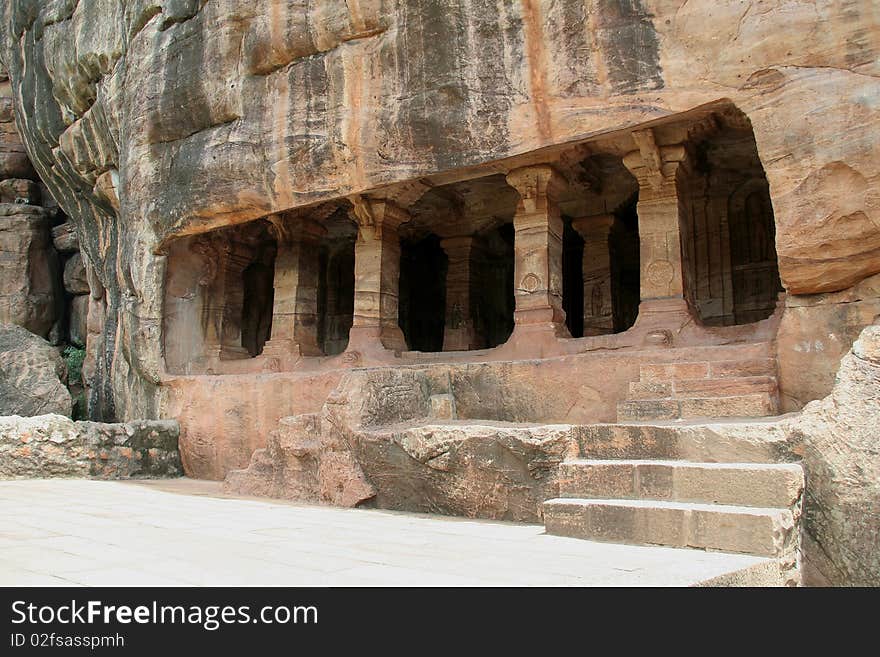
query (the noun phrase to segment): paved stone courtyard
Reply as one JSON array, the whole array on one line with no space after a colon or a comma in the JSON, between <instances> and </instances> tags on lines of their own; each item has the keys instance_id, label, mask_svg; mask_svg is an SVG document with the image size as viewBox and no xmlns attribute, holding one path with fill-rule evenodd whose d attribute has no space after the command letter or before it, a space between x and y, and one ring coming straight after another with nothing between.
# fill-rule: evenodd
<instances>
[{"instance_id":1,"label":"paved stone courtyard","mask_svg":"<svg viewBox=\"0 0 880 657\"><path fill-rule=\"evenodd\" d=\"M0 586L253 585L380 586L384 585L645 586L689 585L719 579L725 583L751 582L769 561L757 557L655 547L623 546L545 535L543 526L474 520L385 511L296 505L269 500L223 496L217 483L182 479L144 482L114 482L83 480L21 480L0 482Z\"/></svg>"}]
</instances>

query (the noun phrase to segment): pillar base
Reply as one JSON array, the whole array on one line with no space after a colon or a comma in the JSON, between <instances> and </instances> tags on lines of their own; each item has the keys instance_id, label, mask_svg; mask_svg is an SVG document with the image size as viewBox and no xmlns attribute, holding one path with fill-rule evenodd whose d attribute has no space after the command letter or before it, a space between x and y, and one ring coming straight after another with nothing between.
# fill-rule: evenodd
<instances>
[{"instance_id":1,"label":"pillar base","mask_svg":"<svg viewBox=\"0 0 880 657\"><path fill-rule=\"evenodd\" d=\"M403 333L398 326L374 327L353 326L349 332L349 340L346 352L356 351L366 353L381 351L388 351L401 352L407 350L406 342Z\"/></svg>"},{"instance_id":2,"label":"pillar base","mask_svg":"<svg viewBox=\"0 0 880 657\"><path fill-rule=\"evenodd\" d=\"M681 297L669 297L671 298L645 299L640 302L638 315L633 329L643 332L650 332L656 330L668 330L675 331L695 322L694 317L686 300Z\"/></svg>"},{"instance_id":3,"label":"pillar base","mask_svg":"<svg viewBox=\"0 0 880 657\"><path fill-rule=\"evenodd\" d=\"M248 359L252 357L246 348L239 346L222 346L219 353L219 360L233 360Z\"/></svg>"},{"instance_id":4,"label":"pillar base","mask_svg":"<svg viewBox=\"0 0 880 657\"><path fill-rule=\"evenodd\" d=\"M275 361L281 370L287 369L291 367L302 358L300 347L296 342L291 339L275 338L266 342L260 357L268 361Z\"/></svg>"},{"instance_id":5,"label":"pillar base","mask_svg":"<svg viewBox=\"0 0 880 657\"><path fill-rule=\"evenodd\" d=\"M466 327L454 329L446 327L444 331L443 351L466 351L481 348L477 343L476 335L473 327Z\"/></svg>"},{"instance_id":6,"label":"pillar base","mask_svg":"<svg viewBox=\"0 0 880 657\"><path fill-rule=\"evenodd\" d=\"M571 337L565 326L549 322L541 323L515 324L512 334L500 348L505 351L505 358L513 359L524 358L541 358L559 355L560 347L560 340Z\"/></svg>"},{"instance_id":7,"label":"pillar base","mask_svg":"<svg viewBox=\"0 0 880 657\"><path fill-rule=\"evenodd\" d=\"M555 326L561 337L571 337L565 322L565 314L562 309L551 306L523 309L518 309L514 311L514 317L515 329L520 326L535 325L551 325Z\"/></svg>"}]
</instances>

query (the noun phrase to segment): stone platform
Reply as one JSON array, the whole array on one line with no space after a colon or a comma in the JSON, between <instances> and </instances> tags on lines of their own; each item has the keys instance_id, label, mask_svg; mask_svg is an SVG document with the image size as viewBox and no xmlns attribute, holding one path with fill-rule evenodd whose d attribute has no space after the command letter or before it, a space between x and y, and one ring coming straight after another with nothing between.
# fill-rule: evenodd
<instances>
[{"instance_id":1,"label":"stone platform","mask_svg":"<svg viewBox=\"0 0 880 657\"><path fill-rule=\"evenodd\" d=\"M76 480L24 480L0 482L0 586L71 585L279 585L362 586L411 585L442 586L633 586L774 585L774 561L749 555L600 543L544 534L543 526L373 510L298 505L275 501L221 495L219 483L179 479L132 483Z\"/></svg>"}]
</instances>

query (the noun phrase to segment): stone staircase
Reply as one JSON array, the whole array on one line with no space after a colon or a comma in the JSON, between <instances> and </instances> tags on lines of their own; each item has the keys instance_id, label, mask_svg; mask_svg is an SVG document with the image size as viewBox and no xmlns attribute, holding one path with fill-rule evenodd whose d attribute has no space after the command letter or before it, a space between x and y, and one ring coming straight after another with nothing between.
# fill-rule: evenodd
<instances>
[{"instance_id":1,"label":"stone staircase","mask_svg":"<svg viewBox=\"0 0 880 657\"><path fill-rule=\"evenodd\" d=\"M647 363L640 366L640 379L630 383L627 399L618 403L618 421L622 422L692 418L755 417L774 415L778 412L778 394L775 359L764 357L669 363Z\"/></svg>"},{"instance_id":2,"label":"stone staircase","mask_svg":"<svg viewBox=\"0 0 880 657\"><path fill-rule=\"evenodd\" d=\"M750 431L737 424L732 436L724 436L723 424L691 424L683 425L662 424L628 425L592 425L581 428L579 456L561 463L559 474L559 497L544 502L544 520L547 533L598 541L743 553L774 559L779 563L782 582L799 584L798 559L804 476L801 466L793 463L773 463L773 443L748 439Z\"/></svg>"}]
</instances>

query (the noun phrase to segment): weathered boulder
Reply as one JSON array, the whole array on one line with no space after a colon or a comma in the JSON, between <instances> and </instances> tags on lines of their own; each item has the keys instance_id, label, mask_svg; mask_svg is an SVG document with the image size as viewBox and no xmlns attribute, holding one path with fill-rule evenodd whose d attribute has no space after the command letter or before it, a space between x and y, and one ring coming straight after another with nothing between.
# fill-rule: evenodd
<instances>
[{"instance_id":1,"label":"weathered boulder","mask_svg":"<svg viewBox=\"0 0 880 657\"><path fill-rule=\"evenodd\" d=\"M0 204L0 273L0 323L20 325L40 336L48 336L59 315L60 294L59 285L59 262L50 237L50 214L41 207L22 204Z\"/></svg>"},{"instance_id":2,"label":"weathered boulder","mask_svg":"<svg viewBox=\"0 0 880 657\"><path fill-rule=\"evenodd\" d=\"M18 326L12 325L0 325L0 377L0 415L36 416L50 413L70 416L72 409L71 396L64 383L67 377L66 366L56 350L43 339Z\"/></svg>"},{"instance_id":3,"label":"weathered boulder","mask_svg":"<svg viewBox=\"0 0 880 657\"><path fill-rule=\"evenodd\" d=\"M558 495L556 469L572 442L572 427L565 425L548 425L536 427L511 427L474 424L444 424L437 423L407 428L397 432L354 432L348 440L356 460L376 491L374 502L379 508L395 509L528 522L541 521L543 501Z\"/></svg>"},{"instance_id":4,"label":"weathered boulder","mask_svg":"<svg viewBox=\"0 0 880 657\"><path fill-rule=\"evenodd\" d=\"M787 437L791 452L803 459L808 475L805 504L805 528L808 541L805 546L805 572L809 583L843 585L880 586L880 445L877 432L880 425L880 325L873 325L863 330L850 353L843 358L833 390L827 398L809 403L792 425Z\"/></svg>"},{"instance_id":5,"label":"weathered boulder","mask_svg":"<svg viewBox=\"0 0 880 657\"><path fill-rule=\"evenodd\" d=\"M807 402L825 397L831 390L842 359L850 350L852 344L864 327L876 321L880 314L880 275L875 275L842 292L808 295L792 295L787 298L777 337L777 349L782 411L800 410Z\"/></svg>"},{"instance_id":6,"label":"weathered boulder","mask_svg":"<svg viewBox=\"0 0 880 657\"><path fill-rule=\"evenodd\" d=\"M79 347L85 347L87 339L88 327L89 294L75 296L71 299L69 307L69 342Z\"/></svg>"},{"instance_id":7,"label":"weathered boulder","mask_svg":"<svg viewBox=\"0 0 880 657\"><path fill-rule=\"evenodd\" d=\"M248 469L231 471L225 482L225 490L240 494L264 496L353 507L372 499L376 493L353 456L346 441L333 431L323 434L320 416L308 414L283 419L269 438L267 448L255 451Z\"/></svg>"},{"instance_id":8,"label":"weathered boulder","mask_svg":"<svg viewBox=\"0 0 880 657\"><path fill-rule=\"evenodd\" d=\"M89 293L89 285L82 257L78 251L70 257L65 264L63 276L64 286L67 292L74 295L81 295Z\"/></svg>"},{"instance_id":9,"label":"weathered boulder","mask_svg":"<svg viewBox=\"0 0 880 657\"><path fill-rule=\"evenodd\" d=\"M13 101L10 95L3 92L2 87L4 82L8 85L4 71L0 80L0 180L11 178L22 179L34 179L36 175L15 126L14 117Z\"/></svg>"},{"instance_id":10,"label":"weathered boulder","mask_svg":"<svg viewBox=\"0 0 880 657\"><path fill-rule=\"evenodd\" d=\"M138 421L122 424L105 424L89 422L75 422L66 417L51 414L28 418L16 417L0 417L0 478L88 477L108 479L181 476L182 472L177 444L179 427L175 421Z\"/></svg>"},{"instance_id":11,"label":"weathered boulder","mask_svg":"<svg viewBox=\"0 0 880 657\"><path fill-rule=\"evenodd\" d=\"M556 469L573 443L573 432L570 425L511 426L500 423L463 424L448 417L451 402L447 379L432 376L430 370L370 370L348 374L319 414L307 414L282 419L277 430L270 434L267 448L256 451L247 469L231 471L224 482L226 491L348 506L370 504L382 508L533 522L541 519L543 501L557 494Z\"/></svg>"},{"instance_id":12,"label":"weathered boulder","mask_svg":"<svg viewBox=\"0 0 880 657\"><path fill-rule=\"evenodd\" d=\"M25 179L12 178L0 181L0 203L14 203L40 205L40 191L37 182Z\"/></svg>"},{"instance_id":13,"label":"weathered boulder","mask_svg":"<svg viewBox=\"0 0 880 657\"><path fill-rule=\"evenodd\" d=\"M75 228L71 222L66 222L52 228L52 234L53 244L56 250L62 253L78 251L79 247Z\"/></svg>"}]
</instances>

